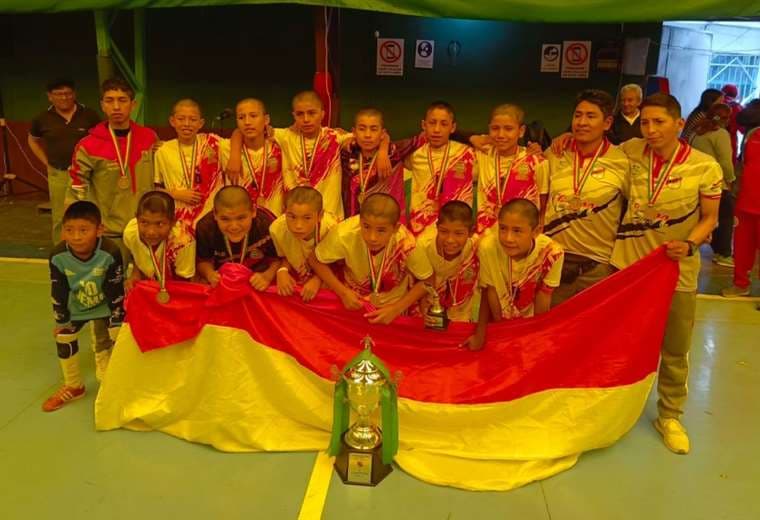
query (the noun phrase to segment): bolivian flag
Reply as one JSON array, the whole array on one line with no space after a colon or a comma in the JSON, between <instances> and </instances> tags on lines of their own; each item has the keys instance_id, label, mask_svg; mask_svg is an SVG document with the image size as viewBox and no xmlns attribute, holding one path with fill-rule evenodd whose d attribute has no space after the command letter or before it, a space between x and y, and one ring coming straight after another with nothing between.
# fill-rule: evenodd
<instances>
[{"instance_id":1,"label":"bolivian flag","mask_svg":"<svg viewBox=\"0 0 760 520\"><path fill-rule=\"evenodd\" d=\"M369 325L359 312L345 311L332 293L324 292L311 304L269 293L255 293L247 282L248 274L231 265L218 288L180 283L170 285L171 300L166 306L156 302L157 286L152 282L139 283L126 302L129 322L121 332L95 405L97 429L155 430L230 452L324 450L328 445L332 421L333 373L360 351L362 338L369 334L377 344L373 350L392 373L401 372L399 387L399 451L394 461L408 473L432 483L478 490L506 490L546 477L573 466L582 452L612 445L633 426L641 414L654 379L669 306L679 269L660 249L638 263L614 275L544 315L489 326L486 348L478 353L457 347L474 330L470 324L452 324L447 332L426 331L414 318L400 318L390 326Z\"/></svg>"}]
</instances>

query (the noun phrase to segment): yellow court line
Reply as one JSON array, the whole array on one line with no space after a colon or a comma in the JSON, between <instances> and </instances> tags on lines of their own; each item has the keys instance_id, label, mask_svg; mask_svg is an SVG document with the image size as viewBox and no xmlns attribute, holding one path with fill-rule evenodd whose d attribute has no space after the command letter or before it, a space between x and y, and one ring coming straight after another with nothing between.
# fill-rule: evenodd
<instances>
[{"instance_id":1,"label":"yellow court line","mask_svg":"<svg viewBox=\"0 0 760 520\"><path fill-rule=\"evenodd\" d=\"M320 451L317 455L299 514L298 520L318 520L322 518L322 514L332 476L334 457L329 456L326 452Z\"/></svg>"}]
</instances>

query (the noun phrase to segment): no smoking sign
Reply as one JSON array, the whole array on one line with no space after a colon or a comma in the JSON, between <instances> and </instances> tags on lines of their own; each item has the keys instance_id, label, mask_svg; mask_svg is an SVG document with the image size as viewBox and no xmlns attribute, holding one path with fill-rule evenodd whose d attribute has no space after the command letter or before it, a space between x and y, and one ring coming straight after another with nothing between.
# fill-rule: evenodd
<instances>
[{"instance_id":1,"label":"no smoking sign","mask_svg":"<svg viewBox=\"0 0 760 520\"><path fill-rule=\"evenodd\" d=\"M561 77L571 79L585 79L589 77L591 46L591 41L565 41L563 44L563 57L561 71Z\"/></svg>"},{"instance_id":2,"label":"no smoking sign","mask_svg":"<svg viewBox=\"0 0 760 520\"><path fill-rule=\"evenodd\" d=\"M403 76L404 50L404 39L377 38L377 50L376 73L379 76Z\"/></svg>"}]
</instances>

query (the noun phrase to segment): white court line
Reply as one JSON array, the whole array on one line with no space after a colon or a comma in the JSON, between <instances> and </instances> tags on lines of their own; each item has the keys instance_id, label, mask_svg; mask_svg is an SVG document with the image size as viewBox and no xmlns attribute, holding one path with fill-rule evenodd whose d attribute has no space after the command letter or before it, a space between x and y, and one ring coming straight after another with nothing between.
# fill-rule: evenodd
<instances>
[{"instance_id":1,"label":"white court line","mask_svg":"<svg viewBox=\"0 0 760 520\"><path fill-rule=\"evenodd\" d=\"M22 258L4 257L0 257L0 263L11 263L34 264L48 264L48 259L32 258Z\"/></svg>"}]
</instances>

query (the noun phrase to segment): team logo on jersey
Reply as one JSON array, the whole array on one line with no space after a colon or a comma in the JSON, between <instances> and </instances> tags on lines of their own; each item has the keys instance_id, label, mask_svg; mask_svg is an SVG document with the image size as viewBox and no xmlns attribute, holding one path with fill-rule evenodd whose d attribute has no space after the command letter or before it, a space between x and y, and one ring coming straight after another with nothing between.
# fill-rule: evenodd
<instances>
[{"instance_id":1,"label":"team logo on jersey","mask_svg":"<svg viewBox=\"0 0 760 520\"><path fill-rule=\"evenodd\" d=\"M459 162L453 167L454 172L454 176L457 178L464 178L465 166L463 163Z\"/></svg>"},{"instance_id":2,"label":"team logo on jersey","mask_svg":"<svg viewBox=\"0 0 760 520\"><path fill-rule=\"evenodd\" d=\"M279 163L277 159L278 158L272 157L270 158L269 158L267 162L267 166L268 172L272 173L276 172L279 167Z\"/></svg>"}]
</instances>

